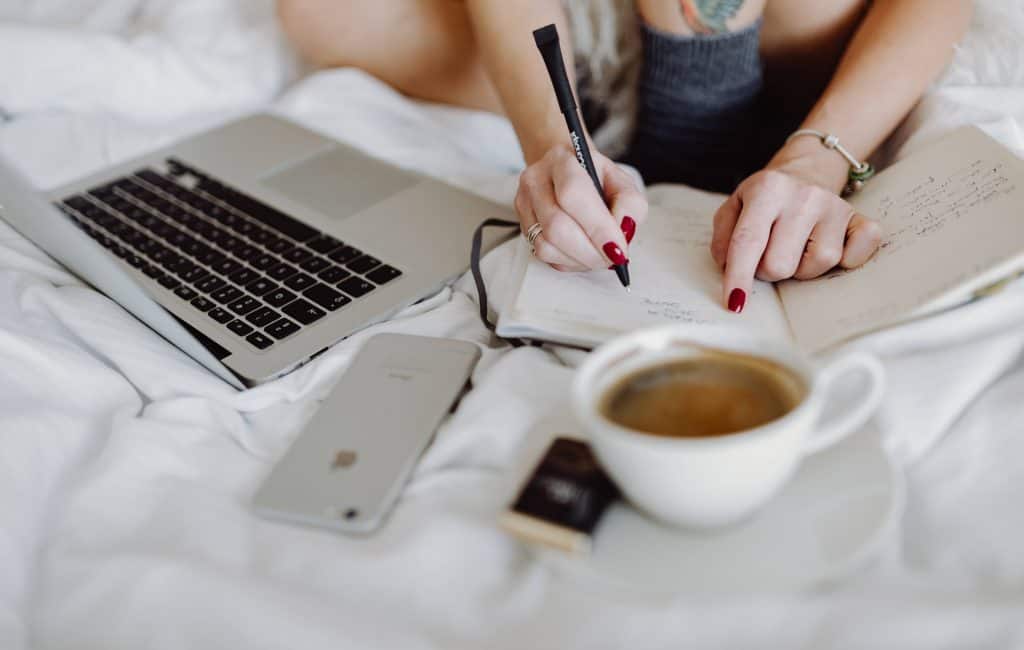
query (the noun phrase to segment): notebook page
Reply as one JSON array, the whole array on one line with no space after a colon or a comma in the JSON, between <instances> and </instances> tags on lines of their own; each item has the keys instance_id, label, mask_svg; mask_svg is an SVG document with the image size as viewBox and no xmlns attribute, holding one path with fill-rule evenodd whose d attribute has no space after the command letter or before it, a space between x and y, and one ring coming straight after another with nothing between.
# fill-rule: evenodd
<instances>
[{"instance_id":1,"label":"notebook page","mask_svg":"<svg viewBox=\"0 0 1024 650\"><path fill-rule=\"evenodd\" d=\"M967 299L974 291L1020 268L1024 251L1024 163L974 126L956 130L937 144L908 157L869 182L853 202L858 211L881 221L884 237L879 251L862 269L836 271L813 281L788 281L777 286L797 342L806 349L819 350L850 337L903 321Z\"/></svg>"},{"instance_id":2,"label":"notebook page","mask_svg":"<svg viewBox=\"0 0 1024 650\"><path fill-rule=\"evenodd\" d=\"M639 328L673 322L750 327L770 337L790 338L789 330L777 294L770 284L757 282L742 314L729 313L721 304L722 276L709 251L712 216L725 197L680 187L657 194L658 203L652 203L647 222L640 227L630 249L631 292L627 293L611 270L585 273L562 273L529 256L520 291L510 312L501 316L498 332L507 336L528 336L588 346L597 344L618 334Z\"/></svg>"}]
</instances>

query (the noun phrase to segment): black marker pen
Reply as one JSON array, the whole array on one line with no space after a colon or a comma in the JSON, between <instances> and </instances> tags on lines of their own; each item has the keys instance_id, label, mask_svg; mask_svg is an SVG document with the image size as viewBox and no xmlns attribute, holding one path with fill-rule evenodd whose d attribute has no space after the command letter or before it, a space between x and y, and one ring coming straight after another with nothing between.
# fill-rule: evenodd
<instances>
[{"instance_id":1,"label":"black marker pen","mask_svg":"<svg viewBox=\"0 0 1024 650\"><path fill-rule=\"evenodd\" d=\"M576 156L580 164L589 175L603 202L605 197L589 148L579 116L576 103L565 67L556 25L550 24L533 32L535 42L544 60L561 111L565 120ZM612 268L616 273L622 285L628 289L630 284L628 262L621 251L613 243L605 244L604 251L613 262ZM616 257L622 258L620 264Z\"/></svg>"}]
</instances>

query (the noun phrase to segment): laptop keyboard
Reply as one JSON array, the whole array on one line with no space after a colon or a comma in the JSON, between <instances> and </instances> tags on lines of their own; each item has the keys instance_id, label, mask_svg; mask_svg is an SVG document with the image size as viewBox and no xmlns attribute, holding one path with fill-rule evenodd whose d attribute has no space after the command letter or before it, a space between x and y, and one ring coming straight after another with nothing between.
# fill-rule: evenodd
<instances>
[{"instance_id":1,"label":"laptop keyboard","mask_svg":"<svg viewBox=\"0 0 1024 650\"><path fill-rule=\"evenodd\" d=\"M281 212L175 159L167 160L168 173L147 168L76 195L70 196L55 204L93 239L177 297L257 350L265 350L403 274L399 269Z\"/></svg>"}]
</instances>

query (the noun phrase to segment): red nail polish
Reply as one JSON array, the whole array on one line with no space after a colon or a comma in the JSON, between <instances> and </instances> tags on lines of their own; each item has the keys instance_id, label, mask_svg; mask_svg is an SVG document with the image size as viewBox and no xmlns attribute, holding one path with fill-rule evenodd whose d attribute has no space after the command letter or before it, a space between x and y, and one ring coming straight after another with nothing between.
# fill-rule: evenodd
<instances>
[{"instance_id":1,"label":"red nail polish","mask_svg":"<svg viewBox=\"0 0 1024 650\"><path fill-rule=\"evenodd\" d=\"M620 265L628 263L628 259L619 247L613 242L608 242L601 248L614 265Z\"/></svg>"},{"instance_id":2,"label":"red nail polish","mask_svg":"<svg viewBox=\"0 0 1024 650\"><path fill-rule=\"evenodd\" d=\"M733 312L738 313L742 312L745 305L746 295L742 289L736 288L729 294L728 305L728 309Z\"/></svg>"},{"instance_id":3,"label":"red nail polish","mask_svg":"<svg viewBox=\"0 0 1024 650\"><path fill-rule=\"evenodd\" d=\"M625 237L627 244L633 240L636 230L636 222L631 216L624 216L621 223L621 229Z\"/></svg>"}]
</instances>

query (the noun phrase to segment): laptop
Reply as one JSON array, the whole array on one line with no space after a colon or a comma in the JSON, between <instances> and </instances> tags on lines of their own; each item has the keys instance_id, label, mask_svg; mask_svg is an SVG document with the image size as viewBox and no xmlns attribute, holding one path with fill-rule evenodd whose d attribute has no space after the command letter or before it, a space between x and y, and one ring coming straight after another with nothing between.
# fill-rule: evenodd
<instances>
[{"instance_id":1,"label":"laptop","mask_svg":"<svg viewBox=\"0 0 1024 650\"><path fill-rule=\"evenodd\" d=\"M285 374L347 336L435 292L468 267L473 232L484 218L510 218L510 209L384 162L276 116L261 114L246 117L45 193L38 193L8 165L0 165L0 216L41 248L219 376L238 387L260 383ZM484 252L499 242L495 235L483 239Z\"/></svg>"}]
</instances>

